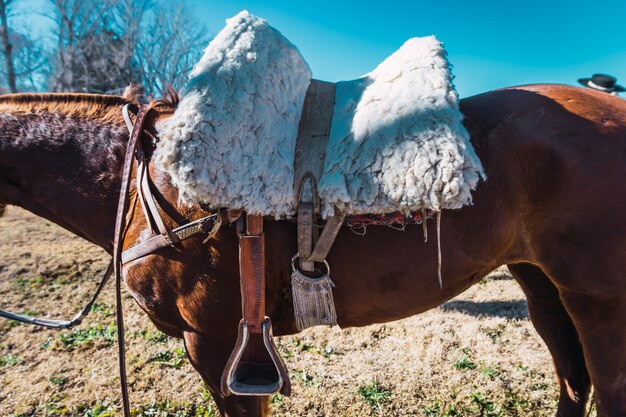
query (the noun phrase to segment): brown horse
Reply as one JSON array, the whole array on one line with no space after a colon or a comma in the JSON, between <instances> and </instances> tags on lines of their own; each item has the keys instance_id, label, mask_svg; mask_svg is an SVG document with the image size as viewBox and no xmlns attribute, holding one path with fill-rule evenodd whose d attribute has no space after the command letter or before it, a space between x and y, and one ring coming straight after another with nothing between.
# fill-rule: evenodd
<instances>
[{"instance_id":1,"label":"brown horse","mask_svg":"<svg viewBox=\"0 0 626 417\"><path fill-rule=\"evenodd\" d=\"M406 231L371 226L363 237L342 229L328 259L332 267L339 325L346 327L389 321L426 311L459 294L499 265L507 264L527 296L532 321L553 356L560 390L558 416L582 416L592 383L600 416L626 416L626 143L626 101L599 92L563 86L545 85L502 89L462 100L461 108L474 145L489 178L478 186L472 206L442 214L443 290L437 284L437 242L423 243L420 226L408 226ZM0 97L0 204L19 205L60 225L111 252L122 160L128 134L119 108L131 98L84 95L17 95ZM233 227L223 226L216 239L206 244L195 238L127 265L124 272L128 289L160 330L183 339L191 361L209 387L223 416L259 416L267 413L267 398L222 396L219 391L219 378L235 340L240 311L237 238ZM290 297L290 259L296 251L295 223L267 220L266 224L267 250L267 314L272 317L276 335L296 333ZM169 226L208 214L198 207L181 207L167 176L151 168L158 202ZM124 244L125 249L146 238L147 225L137 204L128 216L129 228ZM153 119L168 117L172 109L160 103Z\"/></svg>"}]
</instances>

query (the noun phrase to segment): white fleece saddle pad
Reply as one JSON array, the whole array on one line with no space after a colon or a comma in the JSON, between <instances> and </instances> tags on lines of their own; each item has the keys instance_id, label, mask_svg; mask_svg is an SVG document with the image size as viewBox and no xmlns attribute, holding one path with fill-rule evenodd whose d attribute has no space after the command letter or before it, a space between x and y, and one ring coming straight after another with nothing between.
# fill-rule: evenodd
<instances>
[{"instance_id":1,"label":"white fleece saddle pad","mask_svg":"<svg viewBox=\"0 0 626 417\"><path fill-rule=\"evenodd\" d=\"M213 39L192 71L181 101L174 115L159 125L161 137L154 158L158 168L169 173L178 190L181 202L242 209L252 214L269 215L277 218L293 216L297 205L294 188L294 158L298 128L304 98L312 76L310 69L296 47L265 21L244 11L227 21L226 27ZM337 83L334 110L324 169L318 188L322 203L322 215L326 218L338 211L350 214L403 212L407 213L425 208L430 210L455 209L471 202L471 193L484 173L464 127L445 51L438 40L433 36L411 39L370 73L359 79Z\"/></svg>"}]
</instances>

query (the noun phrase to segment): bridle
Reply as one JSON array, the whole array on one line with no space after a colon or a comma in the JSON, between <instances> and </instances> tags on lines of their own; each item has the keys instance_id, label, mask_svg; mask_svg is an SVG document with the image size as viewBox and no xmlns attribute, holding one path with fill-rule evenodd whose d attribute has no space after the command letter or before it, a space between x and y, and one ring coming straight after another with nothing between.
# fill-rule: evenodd
<instances>
[{"instance_id":1,"label":"bridle","mask_svg":"<svg viewBox=\"0 0 626 417\"><path fill-rule=\"evenodd\" d=\"M157 208L157 204L151 189L148 166L148 159L142 148L141 139L144 132L144 126L152 107L144 106L137 108L130 104L126 104L121 111L130 133L130 137L125 154L120 192L116 216L113 258L112 262L115 275L116 289L116 310L120 383L123 403L124 417L130 417L130 405L128 393L125 360L125 348L123 314L121 291L122 273L122 265L167 247L172 247L183 240L200 235L205 236L204 243L216 235L222 223L222 213L218 212L195 221L187 223L174 229L167 228ZM128 208L128 201L133 162L136 167L136 184L137 198L140 202L147 222L152 232L152 237L124 251L123 243L127 225L125 215ZM137 110L134 124L131 119L131 110Z\"/></svg>"},{"instance_id":2,"label":"bridle","mask_svg":"<svg viewBox=\"0 0 626 417\"><path fill-rule=\"evenodd\" d=\"M172 247L183 240L199 236L204 238L203 243L213 238L219 230L225 215L231 220L237 220L229 213L218 212L194 221L185 220L182 225L171 229L167 228L157 207L157 201L152 193L148 167L149 160L142 147L141 139L145 131L144 126L150 112L155 111L149 106L137 106L127 103L121 110L130 134L124 160L121 186L116 215L113 257L88 303L71 320L55 320L0 310L0 317L20 322L58 330L71 329L81 323L90 311L98 297L112 275L115 275L116 295L116 315L120 380L124 417L131 417L127 385L127 378L125 362L125 345L122 300L121 293L122 265L167 247ZM124 236L127 228L126 213L128 209L130 184L134 165L136 169L136 182L137 198L142 206L143 212L152 234L150 238L123 251ZM135 115L134 123L131 114ZM0 206L0 212L5 207Z\"/></svg>"}]
</instances>

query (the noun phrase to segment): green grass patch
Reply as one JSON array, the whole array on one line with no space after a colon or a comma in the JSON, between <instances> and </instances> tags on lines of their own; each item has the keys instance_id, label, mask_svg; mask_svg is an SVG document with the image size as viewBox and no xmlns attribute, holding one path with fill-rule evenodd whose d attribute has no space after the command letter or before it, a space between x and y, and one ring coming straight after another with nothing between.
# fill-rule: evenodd
<instances>
[{"instance_id":1,"label":"green grass patch","mask_svg":"<svg viewBox=\"0 0 626 417\"><path fill-rule=\"evenodd\" d=\"M111 317L115 315L115 307L113 304L109 303L94 303L92 307L91 312L95 314L100 317Z\"/></svg>"},{"instance_id":2,"label":"green grass patch","mask_svg":"<svg viewBox=\"0 0 626 417\"><path fill-rule=\"evenodd\" d=\"M422 407L423 414L427 417L468 417L472 416L487 417L522 417L534 415L532 412L537 410L537 405L532 404L528 401L522 399L515 393L508 392L504 400L500 402L493 399L489 390L487 393L476 391L471 393L461 401L457 401L447 404L441 400L437 400L426 406Z\"/></svg>"},{"instance_id":3,"label":"green grass patch","mask_svg":"<svg viewBox=\"0 0 626 417\"><path fill-rule=\"evenodd\" d=\"M496 406L495 402L488 397L479 392L475 392L470 395L473 404L473 408L475 408L478 415L486 417L499 417L504 416L503 411Z\"/></svg>"},{"instance_id":4,"label":"green grass patch","mask_svg":"<svg viewBox=\"0 0 626 417\"><path fill-rule=\"evenodd\" d=\"M32 289L38 288L44 285L45 281L44 277L40 276L31 278L23 277L17 277L15 281L17 285L21 292L28 292Z\"/></svg>"},{"instance_id":5,"label":"green grass patch","mask_svg":"<svg viewBox=\"0 0 626 417\"><path fill-rule=\"evenodd\" d=\"M323 356L328 359L332 356L338 356L343 354L338 351L327 343L322 344L309 342L298 337L293 337L287 342L282 342L278 347L284 358L292 358L294 355L294 351L300 353L308 353Z\"/></svg>"},{"instance_id":6,"label":"green grass patch","mask_svg":"<svg viewBox=\"0 0 626 417\"><path fill-rule=\"evenodd\" d=\"M113 417L118 415L112 405L104 404L97 404L90 406L78 406L77 411L81 417Z\"/></svg>"},{"instance_id":7,"label":"green grass patch","mask_svg":"<svg viewBox=\"0 0 626 417\"><path fill-rule=\"evenodd\" d=\"M301 381L305 386L319 388L322 384L321 380L314 376L310 374L305 370L301 369L296 371L292 373L292 377Z\"/></svg>"},{"instance_id":8,"label":"green grass patch","mask_svg":"<svg viewBox=\"0 0 626 417\"><path fill-rule=\"evenodd\" d=\"M142 406L131 411L132 417L218 417L219 413L212 403L208 404L188 404L178 405L167 401L159 403L153 403L147 406Z\"/></svg>"},{"instance_id":9,"label":"green grass patch","mask_svg":"<svg viewBox=\"0 0 626 417\"><path fill-rule=\"evenodd\" d=\"M284 406L285 403L284 396L278 393L273 395L270 398L270 404L274 407L280 407Z\"/></svg>"},{"instance_id":10,"label":"green grass patch","mask_svg":"<svg viewBox=\"0 0 626 417\"><path fill-rule=\"evenodd\" d=\"M492 341L492 342L496 343L504 333L504 326L500 326L493 328L487 327L481 328L480 331L489 337Z\"/></svg>"},{"instance_id":11,"label":"green grass patch","mask_svg":"<svg viewBox=\"0 0 626 417\"><path fill-rule=\"evenodd\" d=\"M447 405L439 401L434 401L432 405L421 407L425 417L450 417L465 416L463 409L457 405L453 404Z\"/></svg>"},{"instance_id":12,"label":"green grass patch","mask_svg":"<svg viewBox=\"0 0 626 417\"><path fill-rule=\"evenodd\" d=\"M383 408L390 400L392 393L390 389L380 385L381 384L375 379L371 384L360 386L357 392L359 399L369 405L372 411L378 413L382 413Z\"/></svg>"},{"instance_id":13,"label":"green grass patch","mask_svg":"<svg viewBox=\"0 0 626 417\"><path fill-rule=\"evenodd\" d=\"M453 362L453 367L457 369L465 371L477 369L478 364L474 362L473 357L474 353L472 349L468 348L464 348L462 350L463 354L460 358Z\"/></svg>"},{"instance_id":14,"label":"green grass patch","mask_svg":"<svg viewBox=\"0 0 626 417\"><path fill-rule=\"evenodd\" d=\"M502 374L502 372L498 366L492 365L486 365L488 366L484 366L481 370L481 373L486 376L493 380L501 378Z\"/></svg>"},{"instance_id":15,"label":"green grass patch","mask_svg":"<svg viewBox=\"0 0 626 417\"><path fill-rule=\"evenodd\" d=\"M67 383L67 379L66 377L58 376L53 376L49 378L49 381L56 386L60 388L66 384Z\"/></svg>"},{"instance_id":16,"label":"green grass patch","mask_svg":"<svg viewBox=\"0 0 626 417\"><path fill-rule=\"evenodd\" d=\"M148 359L147 363L158 363L163 366L169 367L180 368L185 362L186 358L186 354L183 348L176 348L172 351L166 351L160 352L153 356Z\"/></svg>"},{"instance_id":17,"label":"green grass patch","mask_svg":"<svg viewBox=\"0 0 626 417\"><path fill-rule=\"evenodd\" d=\"M48 339L41 347L59 351L70 351L79 348L83 349L96 346L110 346L116 341L117 329L116 324L112 322L106 325L102 324L93 325L83 329L74 329L70 331L61 332L56 339Z\"/></svg>"},{"instance_id":18,"label":"green grass patch","mask_svg":"<svg viewBox=\"0 0 626 417\"><path fill-rule=\"evenodd\" d=\"M134 332L134 336L138 338L144 339L152 344L162 344L167 342L173 338L158 330L147 329L143 329Z\"/></svg>"},{"instance_id":19,"label":"green grass patch","mask_svg":"<svg viewBox=\"0 0 626 417\"><path fill-rule=\"evenodd\" d=\"M22 363L22 359L15 355L11 354L0 355L0 367L8 367L17 365L21 363Z\"/></svg>"}]
</instances>

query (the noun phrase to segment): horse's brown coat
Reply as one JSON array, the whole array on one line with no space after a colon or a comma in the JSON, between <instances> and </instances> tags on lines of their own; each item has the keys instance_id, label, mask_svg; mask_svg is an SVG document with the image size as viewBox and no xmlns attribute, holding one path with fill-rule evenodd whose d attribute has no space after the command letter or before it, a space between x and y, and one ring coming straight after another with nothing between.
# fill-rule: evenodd
<instances>
[{"instance_id":1,"label":"horse's brown coat","mask_svg":"<svg viewBox=\"0 0 626 417\"><path fill-rule=\"evenodd\" d=\"M371 226L364 238L342 229L328 260L332 267L339 324L345 328L392 320L425 311L457 295L499 265L507 264L527 295L532 321L553 355L561 391L559 416L582 416L592 380L598 407L601 416L626 416L626 280L626 183L626 102L602 93L569 86L529 86L495 91L463 100L461 106L471 138L490 180L478 186L472 206L444 212L442 222L443 268L443 291L438 288L436 241L423 242L420 226L408 226L405 232ZM62 118L64 110L57 107L42 108L33 97L32 115L14 112L9 104L0 109L0 203L17 204L62 225L110 251L121 163L126 134L121 122L74 111L71 118ZM267 407L267 401L256 398L221 397L218 389L220 375L234 342L240 316L237 239L233 227L224 226L215 240L204 246L199 238L184 242L179 249L168 249L132 263L125 270L128 289L158 327L170 335L183 337L191 360L209 386L222 413L229 416L260 415ZM289 289L290 259L296 250L295 224L267 220L267 313L273 318L275 334L295 333ZM152 170L159 202L171 226L185 217L196 218L206 214L198 207L178 207L176 192L165 175ZM131 217L125 247L145 238L146 222L137 206ZM70 119L74 120L36 135L20 126L31 118L41 125ZM95 105L76 95L73 106ZM113 103L106 112L120 111Z\"/></svg>"}]
</instances>

